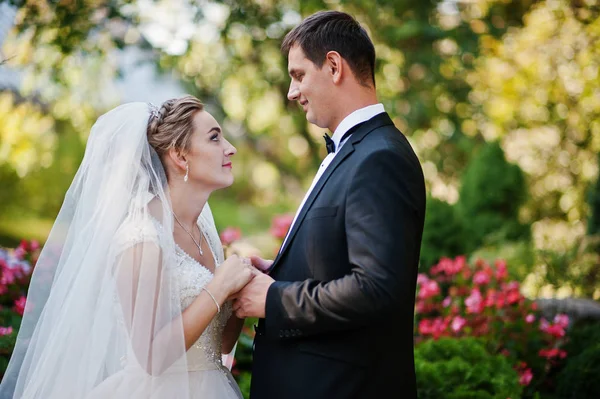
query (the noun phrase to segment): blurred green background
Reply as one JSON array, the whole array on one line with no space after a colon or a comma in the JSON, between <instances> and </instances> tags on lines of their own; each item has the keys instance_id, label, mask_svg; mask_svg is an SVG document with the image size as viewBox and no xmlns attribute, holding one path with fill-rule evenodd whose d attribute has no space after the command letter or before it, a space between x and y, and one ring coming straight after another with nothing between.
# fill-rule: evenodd
<instances>
[{"instance_id":1,"label":"blurred green background","mask_svg":"<svg viewBox=\"0 0 600 399\"><path fill-rule=\"evenodd\" d=\"M304 17L323 8L349 11L365 26L377 47L376 75L379 99L414 147L423 165L429 198L421 268L426 269L441 257L467 254L471 257L507 258L511 275L521 281L529 296L577 296L600 299L597 234L600 230L600 187L598 181L600 138L600 25L598 0L465 0L461 1L373 0L284 1L100 0L32 1L0 0L0 34L2 39L0 75L0 246L14 246L23 238L44 241L82 157L89 129L100 114L125 101L162 101L188 92L203 99L238 149L234 162L236 181L232 187L215 193L210 200L219 230L238 225L247 241L269 256L278 244L267 232L274 216L295 211L325 152L321 137L324 131L308 124L301 109L286 99L288 83L286 60L278 50L284 35Z\"/></svg>"}]
</instances>

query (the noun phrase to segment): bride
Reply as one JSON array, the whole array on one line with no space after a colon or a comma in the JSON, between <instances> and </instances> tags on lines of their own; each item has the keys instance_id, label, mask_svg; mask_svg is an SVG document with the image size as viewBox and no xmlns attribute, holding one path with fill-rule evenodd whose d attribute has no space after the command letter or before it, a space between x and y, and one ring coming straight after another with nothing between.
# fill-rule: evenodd
<instances>
[{"instance_id":1,"label":"bride","mask_svg":"<svg viewBox=\"0 0 600 399\"><path fill-rule=\"evenodd\" d=\"M255 272L247 260L234 255L226 260L207 200L212 191L230 186L233 182L231 158L237 151L224 137L220 126L195 97L187 96L165 102L160 108L144 103L131 103L119 106L100 117L91 130L84 157L37 263L31 282L24 316L13 355L0 387L0 398L78 399L121 398L242 398L241 393L223 359L230 360L244 321L232 315L230 298L253 278Z\"/></svg>"}]
</instances>

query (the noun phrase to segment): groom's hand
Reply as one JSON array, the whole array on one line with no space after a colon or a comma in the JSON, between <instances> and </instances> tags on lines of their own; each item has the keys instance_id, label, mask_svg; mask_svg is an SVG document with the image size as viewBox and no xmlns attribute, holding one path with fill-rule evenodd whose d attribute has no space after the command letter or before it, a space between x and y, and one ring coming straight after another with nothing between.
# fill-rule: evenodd
<instances>
[{"instance_id":1,"label":"groom's hand","mask_svg":"<svg viewBox=\"0 0 600 399\"><path fill-rule=\"evenodd\" d=\"M251 255L250 260L253 266L264 273L268 274L274 261L272 260L267 260L263 259L260 257L255 255Z\"/></svg>"},{"instance_id":2,"label":"groom's hand","mask_svg":"<svg viewBox=\"0 0 600 399\"><path fill-rule=\"evenodd\" d=\"M266 299L268 290L270 286L275 280L266 274L258 273L254 277L244 288L234 295L233 310L238 318L254 317L261 318L265 318L266 308Z\"/></svg>"}]
</instances>

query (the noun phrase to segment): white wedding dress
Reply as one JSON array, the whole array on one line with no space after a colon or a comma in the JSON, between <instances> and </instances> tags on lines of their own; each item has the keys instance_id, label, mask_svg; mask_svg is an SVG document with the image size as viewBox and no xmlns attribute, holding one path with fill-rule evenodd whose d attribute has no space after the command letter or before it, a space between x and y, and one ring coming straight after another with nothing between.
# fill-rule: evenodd
<instances>
[{"instance_id":1,"label":"white wedding dress","mask_svg":"<svg viewBox=\"0 0 600 399\"><path fill-rule=\"evenodd\" d=\"M244 398L229 369L222 364L222 338L224 327L232 313L231 302L226 302L195 344L187 351L184 363L188 373L190 399L235 399ZM131 348L127 348L121 360L124 369L105 379L86 399L118 398L121 392L128 392L128 399L171 399L172 392L178 392L178 387L172 385L180 383L179 379L170 378L170 374L180 373L181 364L176 364L159 377L152 377L140 367ZM176 245L175 261L171 272L179 289L181 309L187 308L200 293L202 289L213 277L212 272ZM165 233L157 219L152 219L152 223L145 226L126 225L121 228L117 236L118 244L124 248L144 242L152 241L158 244L160 235ZM208 243L216 265L223 263L223 252L209 207L207 205L197 222ZM115 303L116 312L120 312L120 304ZM127 384L128 388L123 389L122 384ZM119 322L124 323L121 314ZM123 326L123 334L127 333ZM133 391L130 387L136 387Z\"/></svg>"},{"instance_id":2,"label":"white wedding dress","mask_svg":"<svg viewBox=\"0 0 600 399\"><path fill-rule=\"evenodd\" d=\"M186 320L183 313L213 277L212 273L178 247L172 234L174 222L167 177L160 158L147 139L148 122L151 116L151 106L145 103L128 103L115 108L100 117L91 130L82 161L36 264L27 294L27 303L10 362L0 384L0 399L240 399L242 395L230 372L232 354L227 355L225 366L222 361L222 334L231 312L231 305L226 303L191 348L186 350ZM217 266L224 261L223 251L210 209L206 204L198 220Z\"/></svg>"}]
</instances>

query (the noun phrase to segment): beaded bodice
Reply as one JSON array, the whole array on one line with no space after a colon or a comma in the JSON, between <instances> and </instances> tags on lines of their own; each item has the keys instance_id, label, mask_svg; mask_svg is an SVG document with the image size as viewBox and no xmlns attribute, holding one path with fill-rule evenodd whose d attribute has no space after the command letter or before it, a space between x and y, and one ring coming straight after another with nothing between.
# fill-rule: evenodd
<instances>
[{"instance_id":1,"label":"beaded bodice","mask_svg":"<svg viewBox=\"0 0 600 399\"><path fill-rule=\"evenodd\" d=\"M224 328L232 312L230 303L226 302L223 306L220 313L214 318L198 340L187 352L187 358L188 368L195 370L209 368L215 364L219 366L222 364L222 337ZM180 288L180 298L182 310L188 307L199 294L204 286L212 279L213 275L209 270L179 248L176 248L176 267L173 272L176 281Z\"/></svg>"}]
</instances>

